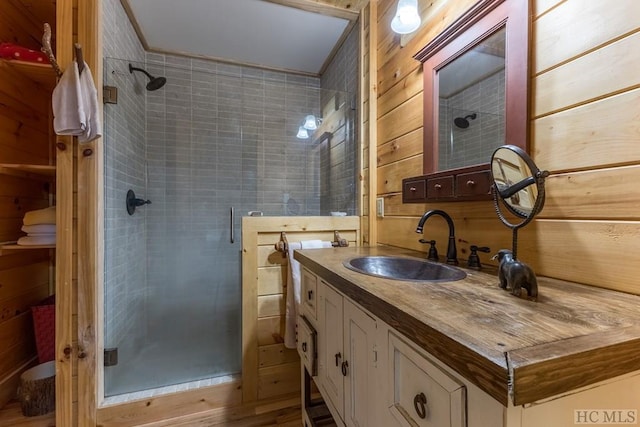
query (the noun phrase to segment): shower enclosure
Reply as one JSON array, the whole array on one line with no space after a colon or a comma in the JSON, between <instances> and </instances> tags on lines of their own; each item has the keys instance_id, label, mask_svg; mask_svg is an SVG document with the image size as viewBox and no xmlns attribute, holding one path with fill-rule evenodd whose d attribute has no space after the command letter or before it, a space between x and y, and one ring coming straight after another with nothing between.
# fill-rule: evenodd
<instances>
[{"instance_id":1,"label":"shower enclosure","mask_svg":"<svg viewBox=\"0 0 640 427\"><path fill-rule=\"evenodd\" d=\"M117 364L104 367L105 397L239 374L241 366L241 216L257 210L265 215L326 215L335 210L355 215L356 151L352 94L321 89L317 78L161 55L149 55L145 64L105 57L105 85L118 88L117 104L105 104L105 361L117 353ZM324 117L344 110L340 125L304 140L295 137L305 115ZM138 197L151 203L138 206L132 216L126 210L126 194L131 188ZM166 77L165 85L149 84L160 77Z\"/></svg>"}]
</instances>

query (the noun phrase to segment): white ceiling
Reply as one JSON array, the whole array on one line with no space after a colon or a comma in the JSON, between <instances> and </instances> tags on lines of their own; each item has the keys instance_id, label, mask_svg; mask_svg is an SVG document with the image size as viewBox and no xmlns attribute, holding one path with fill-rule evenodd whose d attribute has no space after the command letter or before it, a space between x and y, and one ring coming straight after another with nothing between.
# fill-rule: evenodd
<instances>
[{"instance_id":1,"label":"white ceiling","mask_svg":"<svg viewBox=\"0 0 640 427\"><path fill-rule=\"evenodd\" d=\"M349 24L349 20L320 14L261 0L163 0L128 0L130 9L149 50L201 56L276 69L288 70L317 75Z\"/></svg>"}]
</instances>

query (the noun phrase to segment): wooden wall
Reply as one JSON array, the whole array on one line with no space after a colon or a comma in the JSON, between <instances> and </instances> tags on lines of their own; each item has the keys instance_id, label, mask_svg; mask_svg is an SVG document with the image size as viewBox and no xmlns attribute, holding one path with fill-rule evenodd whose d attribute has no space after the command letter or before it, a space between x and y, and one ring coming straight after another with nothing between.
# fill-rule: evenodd
<instances>
[{"instance_id":1,"label":"wooden wall","mask_svg":"<svg viewBox=\"0 0 640 427\"><path fill-rule=\"evenodd\" d=\"M334 231L338 231L342 237L348 240L351 246L356 245L359 240L359 217L244 217L242 226L243 248L243 401L248 402L273 398L300 391L300 359L295 349L284 348L284 329L286 293L287 289L286 282L288 262L281 252L276 251L274 247L281 237L281 231L285 232L289 242L317 239L328 241L334 241Z\"/></svg>"},{"instance_id":2,"label":"wooden wall","mask_svg":"<svg viewBox=\"0 0 640 427\"><path fill-rule=\"evenodd\" d=\"M30 307L52 293L52 259L49 249L0 250L0 408L15 396L20 373L37 361L32 319ZM50 93L55 81L55 75L49 67L27 71L7 61L0 61L0 164L24 164L49 165L54 163L51 147L52 133L50 126L50 97L41 95ZM12 168L6 168L0 165L0 242L15 241L25 234L20 231L24 212L49 206L53 199L54 186L52 178L11 174ZM5 1L0 9L0 41L15 43L32 48L38 48L43 31L41 22L45 20L55 21L55 5L43 2L25 6L26 1Z\"/></svg>"},{"instance_id":3,"label":"wooden wall","mask_svg":"<svg viewBox=\"0 0 640 427\"><path fill-rule=\"evenodd\" d=\"M578 0L532 0L531 138L530 151L538 166L554 174L547 180L547 203L539 218L519 233L519 257L533 266L542 275L640 294L640 278L633 262L637 257L637 240L640 234L639 191L634 183L640 176L640 73L640 24L636 18L640 13L640 3L633 0L610 2L585 2ZM378 243L423 250L413 231L421 214L432 208L442 208L454 217L461 258L467 258L469 244L489 245L493 252L510 246L510 231L497 220L491 202L420 204L401 204L401 178L420 175L422 166L422 71L419 63L410 57L473 4L473 0L423 2L425 23L404 48L400 47L400 36L393 34L389 25L396 6L396 0L381 0L378 4L377 72L378 92L377 150L378 158L376 194L385 198L385 218L377 221ZM443 252L447 229L439 219L425 226L425 236L439 240ZM484 263L490 257L482 255Z\"/></svg>"}]
</instances>

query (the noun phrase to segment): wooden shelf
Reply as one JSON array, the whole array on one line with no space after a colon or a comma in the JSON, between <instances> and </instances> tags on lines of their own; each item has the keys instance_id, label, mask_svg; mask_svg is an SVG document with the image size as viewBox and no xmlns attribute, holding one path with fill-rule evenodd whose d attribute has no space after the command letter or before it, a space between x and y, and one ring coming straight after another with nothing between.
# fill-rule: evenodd
<instances>
[{"instance_id":1,"label":"wooden shelf","mask_svg":"<svg viewBox=\"0 0 640 427\"><path fill-rule=\"evenodd\" d=\"M18 245L14 242L5 242L0 244L0 256L4 255L5 251L10 252L25 250L50 249L56 249L56 244L50 245Z\"/></svg>"},{"instance_id":2,"label":"wooden shelf","mask_svg":"<svg viewBox=\"0 0 640 427\"><path fill-rule=\"evenodd\" d=\"M57 79L55 71L50 64L45 64L14 60L0 59L0 67L8 67L36 82L48 88L53 88L56 84Z\"/></svg>"},{"instance_id":3,"label":"wooden shelf","mask_svg":"<svg viewBox=\"0 0 640 427\"><path fill-rule=\"evenodd\" d=\"M0 174L15 176L23 178L36 179L41 180L54 178L56 173L56 167L49 165L14 164L10 164L0 163Z\"/></svg>"}]
</instances>

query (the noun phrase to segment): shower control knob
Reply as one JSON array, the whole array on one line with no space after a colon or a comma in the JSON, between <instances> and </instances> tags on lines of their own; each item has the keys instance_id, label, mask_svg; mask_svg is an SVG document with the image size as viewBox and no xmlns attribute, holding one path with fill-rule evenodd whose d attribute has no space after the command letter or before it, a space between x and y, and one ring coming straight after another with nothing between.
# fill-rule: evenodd
<instances>
[{"instance_id":1,"label":"shower control knob","mask_svg":"<svg viewBox=\"0 0 640 427\"><path fill-rule=\"evenodd\" d=\"M151 202L150 200L146 200L138 198L137 197L134 201L136 207L139 207L146 204L151 204Z\"/></svg>"}]
</instances>

